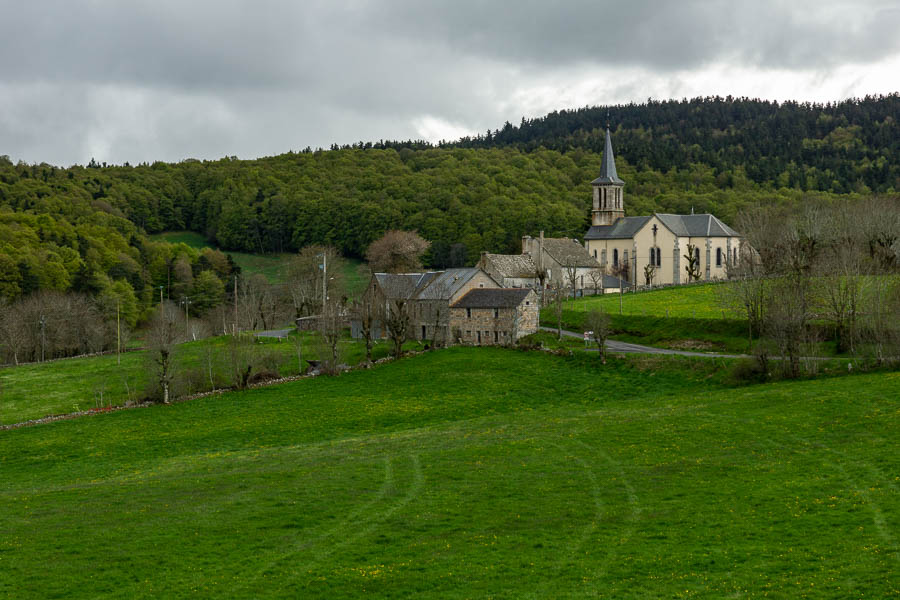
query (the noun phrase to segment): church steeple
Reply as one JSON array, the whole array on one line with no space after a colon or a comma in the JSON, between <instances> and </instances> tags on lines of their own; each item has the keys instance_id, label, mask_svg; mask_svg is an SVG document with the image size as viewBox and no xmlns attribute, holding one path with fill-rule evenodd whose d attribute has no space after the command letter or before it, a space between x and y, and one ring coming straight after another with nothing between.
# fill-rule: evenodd
<instances>
[{"instance_id":1,"label":"church steeple","mask_svg":"<svg viewBox=\"0 0 900 600\"><path fill-rule=\"evenodd\" d=\"M602 159L600 176L592 181L593 195L592 225L611 225L619 218L624 217L623 189L625 183L617 175L612 147L610 130L607 123L604 152Z\"/></svg>"}]
</instances>

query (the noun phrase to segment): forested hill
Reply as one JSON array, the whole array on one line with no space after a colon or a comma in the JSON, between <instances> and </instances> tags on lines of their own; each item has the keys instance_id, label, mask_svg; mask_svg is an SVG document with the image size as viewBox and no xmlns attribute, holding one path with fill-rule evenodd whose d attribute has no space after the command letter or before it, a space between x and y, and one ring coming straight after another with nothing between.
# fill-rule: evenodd
<instances>
[{"instance_id":1,"label":"forested hill","mask_svg":"<svg viewBox=\"0 0 900 600\"><path fill-rule=\"evenodd\" d=\"M606 125L610 121L616 154L639 168L666 172L674 168L683 169L694 163L706 164L721 173L743 168L750 180L757 183L841 193L866 189L877 192L900 189L900 94L895 94L823 104L766 101L746 98L716 97L663 101L557 111L536 119L523 119L518 127L507 122L502 128L474 138L463 138L453 146L477 148L513 147L528 151L541 147L565 152L577 148L601 153Z\"/></svg>"},{"instance_id":2,"label":"forested hill","mask_svg":"<svg viewBox=\"0 0 900 600\"><path fill-rule=\"evenodd\" d=\"M475 263L480 251L518 252L522 234L579 237L586 231L591 201L590 181L599 173L606 110L601 108L559 112L484 136L435 147L426 144L377 142L330 150L293 152L254 160L225 159L132 166L89 165L60 168L44 164L17 164L0 155L0 295L11 299L38 289L79 290L96 293L127 283L139 299L152 303L152 290L165 283L179 260L184 270L215 270L224 281L231 272L222 255L201 256L187 247L173 248L147 239L145 233L188 229L202 234L221 249L261 253L292 252L312 243L332 244L346 255L361 257L368 245L389 229L415 229L433 245L425 261L433 268ZM846 199L873 193L894 195L900 187L899 95L824 106L770 103L745 100L713 99L615 107L611 110L618 173L625 181L625 213L711 211L730 224L742 207L762 202L798 202L812 195Z\"/></svg>"}]
</instances>

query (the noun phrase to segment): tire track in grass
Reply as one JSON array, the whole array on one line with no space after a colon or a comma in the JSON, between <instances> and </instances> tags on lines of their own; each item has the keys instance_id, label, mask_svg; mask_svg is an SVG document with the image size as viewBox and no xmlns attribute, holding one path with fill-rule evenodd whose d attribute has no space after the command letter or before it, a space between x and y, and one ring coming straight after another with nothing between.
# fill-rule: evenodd
<instances>
[{"instance_id":1,"label":"tire track in grass","mask_svg":"<svg viewBox=\"0 0 900 600\"><path fill-rule=\"evenodd\" d=\"M624 529L623 534L616 545L611 546L603 560L592 572L592 581L596 581L606 574L610 562L617 553L619 545L620 547L633 536L637 526L637 521L642 509L636 492L627 477L620 461L616 460L607 452L601 448L597 448L581 440L576 440L576 443L595 453L599 454L618 476L626 495L630 509L627 518L628 525Z\"/></svg>"},{"instance_id":2,"label":"tire track in grass","mask_svg":"<svg viewBox=\"0 0 900 600\"><path fill-rule=\"evenodd\" d=\"M389 455L384 457L384 480L375 497L354 509L343 518L340 523L311 538L298 540L294 543L293 547L259 568L257 575L244 583L238 590L242 590L254 583L259 578L264 577L275 567L289 557L308 548L313 547L323 541L334 537L353 523L357 523L359 518L367 513L387 495L394 485L394 478L392 457ZM362 522L369 521L363 517Z\"/></svg>"},{"instance_id":3,"label":"tire track in grass","mask_svg":"<svg viewBox=\"0 0 900 600\"><path fill-rule=\"evenodd\" d=\"M565 457L574 459L584 470L590 483L594 509L593 518L584 526L578 539L569 544L564 553L559 557L553 570L555 576L546 578L530 596L532 598L544 598L551 597L555 594L548 591L548 587L554 584L567 565L571 563L575 556L598 528L603 519L605 510L599 482L592 466L589 462L577 454L568 454L569 450L558 444L549 444L563 453Z\"/></svg>"},{"instance_id":4,"label":"tire track in grass","mask_svg":"<svg viewBox=\"0 0 900 600\"><path fill-rule=\"evenodd\" d=\"M350 522L350 519L343 519L341 527L336 527L330 531L330 537L334 538L348 529L353 528L353 532L330 545L322 551L317 553L312 560L302 565L304 570L303 575L310 575L313 569L336 551L370 535L384 522L419 496L424 485L424 477L418 455L410 455L413 471L413 479L406 494L401 499L384 510L358 522ZM309 547L305 546L287 554L277 562L281 562Z\"/></svg>"},{"instance_id":5,"label":"tire track in grass","mask_svg":"<svg viewBox=\"0 0 900 600\"><path fill-rule=\"evenodd\" d=\"M877 532L888 548L888 553L895 561L900 562L900 550L893 532L886 519L880 506L872 497L865 485L861 485L860 481L857 477L852 475L838 462L821 460L839 474L863 500L872 513L872 520ZM784 431L776 432L784 439L793 441L809 450L820 450L837 456L844 462L863 468L892 491L896 492L897 488L891 480L879 469L868 462L860 460L833 448L819 441L813 441L808 438ZM713 414L707 411L696 414L706 416L713 419L726 418L749 426L758 427L762 424L755 421L730 415ZM771 434L756 440L771 448L779 448Z\"/></svg>"}]
</instances>

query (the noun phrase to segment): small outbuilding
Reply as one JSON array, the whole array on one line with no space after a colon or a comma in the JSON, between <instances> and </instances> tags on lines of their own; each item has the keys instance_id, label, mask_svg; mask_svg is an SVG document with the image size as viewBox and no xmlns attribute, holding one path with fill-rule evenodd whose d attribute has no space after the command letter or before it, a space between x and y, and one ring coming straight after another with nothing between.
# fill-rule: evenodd
<instances>
[{"instance_id":1,"label":"small outbuilding","mask_svg":"<svg viewBox=\"0 0 900 600\"><path fill-rule=\"evenodd\" d=\"M449 324L454 340L464 343L481 345L504 344L511 343L524 336L536 332L538 328L539 314L538 298L534 291L523 288L507 289L473 289L450 306L450 315Z\"/></svg>"}]
</instances>

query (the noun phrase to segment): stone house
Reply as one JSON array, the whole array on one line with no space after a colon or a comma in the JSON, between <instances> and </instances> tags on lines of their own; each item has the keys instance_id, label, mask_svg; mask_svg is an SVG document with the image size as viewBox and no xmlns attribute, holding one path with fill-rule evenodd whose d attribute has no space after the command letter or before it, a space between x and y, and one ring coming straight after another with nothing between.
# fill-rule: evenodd
<instances>
[{"instance_id":1,"label":"stone house","mask_svg":"<svg viewBox=\"0 0 900 600\"><path fill-rule=\"evenodd\" d=\"M536 265L529 254L513 255L507 255L482 252L480 260L477 266L488 274L504 288L522 288L539 289L540 285Z\"/></svg>"},{"instance_id":2,"label":"stone house","mask_svg":"<svg viewBox=\"0 0 900 600\"><path fill-rule=\"evenodd\" d=\"M536 267L537 271L545 274L544 286L549 286L559 283L565 287L571 286L570 271L575 275L575 290L582 290L591 287L590 272L601 268L600 264L578 240L567 238L545 238L542 231L539 237L523 236L522 241L522 254L530 256Z\"/></svg>"},{"instance_id":3,"label":"stone house","mask_svg":"<svg viewBox=\"0 0 900 600\"><path fill-rule=\"evenodd\" d=\"M741 252L742 237L712 214L681 215L667 214L626 217L624 207L624 181L617 176L609 129L607 129L600 176L593 181L592 224L585 236L586 249L606 272L621 275L631 282L643 285L675 284L688 282L688 246L690 245L700 280L725 279L729 266L736 263Z\"/></svg>"},{"instance_id":4,"label":"stone house","mask_svg":"<svg viewBox=\"0 0 900 600\"><path fill-rule=\"evenodd\" d=\"M510 289L473 289L450 306L450 314L449 325L454 341L480 345L503 344L512 343L523 336L536 332L538 328L539 314L538 298L533 290L521 288Z\"/></svg>"},{"instance_id":5,"label":"stone house","mask_svg":"<svg viewBox=\"0 0 900 600\"><path fill-rule=\"evenodd\" d=\"M473 289L498 288L500 284L479 268L457 268L444 271L398 274L374 273L365 294L371 294L378 313L385 314L390 311L402 311L409 319L408 339L429 340L446 343L450 342L449 306ZM373 329L376 338L387 337L387 332L379 321ZM351 323L351 334L355 337L361 337L360 322L356 320Z\"/></svg>"}]
</instances>

